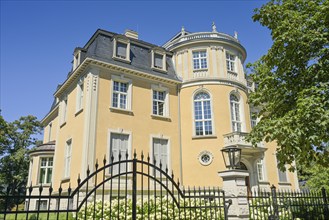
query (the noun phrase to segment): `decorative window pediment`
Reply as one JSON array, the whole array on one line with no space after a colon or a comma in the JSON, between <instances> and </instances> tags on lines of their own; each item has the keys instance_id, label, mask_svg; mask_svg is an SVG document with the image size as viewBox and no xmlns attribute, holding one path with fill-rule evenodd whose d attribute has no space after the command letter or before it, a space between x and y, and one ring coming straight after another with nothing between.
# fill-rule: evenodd
<instances>
[{"instance_id":1,"label":"decorative window pediment","mask_svg":"<svg viewBox=\"0 0 329 220\"><path fill-rule=\"evenodd\" d=\"M113 59L130 63L130 41L127 37L120 35L118 35L113 38Z\"/></svg>"},{"instance_id":2,"label":"decorative window pediment","mask_svg":"<svg viewBox=\"0 0 329 220\"><path fill-rule=\"evenodd\" d=\"M152 69L163 72L167 72L166 61L166 53L164 49L160 48L153 48L151 52L152 60L152 64L151 64Z\"/></svg>"}]
</instances>

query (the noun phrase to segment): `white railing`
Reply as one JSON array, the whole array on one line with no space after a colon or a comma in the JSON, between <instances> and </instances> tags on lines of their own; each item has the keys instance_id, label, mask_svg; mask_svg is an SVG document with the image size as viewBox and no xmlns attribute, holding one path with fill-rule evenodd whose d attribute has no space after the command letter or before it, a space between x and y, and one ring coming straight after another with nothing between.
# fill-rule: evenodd
<instances>
[{"instance_id":1,"label":"white railing","mask_svg":"<svg viewBox=\"0 0 329 220\"><path fill-rule=\"evenodd\" d=\"M221 39L230 40L239 43L238 39L234 38L234 37L228 34L213 32L197 32L199 33L195 33L187 35L180 37L179 38L167 43L168 44L163 45L163 47L168 48L177 43L191 40L196 39L216 38Z\"/></svg>"},{"instance_id":2,"label":"white railing","mask_svg":"<svg viewBox=\"0 0 329 220\"><path fill-rule=\"evenodd\" d=\"M236 72L228 71L227 70L227 75L228 79L233 80L238 80L238 74Z\"/></svg>"},{"instance_id":3,"label":"white railing","mask_svg":"<svg viewBox=\"0 0 329 220\"><path fill-rule=\"evenodd\" d=\"M209 76L208 75L208 70L194 70L193 73L193 78L201 78Z\"/></svg>"},{"instance_id":4,"label":"white railing","mask_svg":"<svg viewBox=\"0 0 329 220\"><path fill-rule=\"evenodd\" d=\"M251 143L246 141L245 138L248 134L249 133L241 132L233 132L224 135L224 147L235 145L236 146L252 147L252 145ZM258 142L257 147L264 147L263 143L259 143Z\"/></svg>"}]
</instances>

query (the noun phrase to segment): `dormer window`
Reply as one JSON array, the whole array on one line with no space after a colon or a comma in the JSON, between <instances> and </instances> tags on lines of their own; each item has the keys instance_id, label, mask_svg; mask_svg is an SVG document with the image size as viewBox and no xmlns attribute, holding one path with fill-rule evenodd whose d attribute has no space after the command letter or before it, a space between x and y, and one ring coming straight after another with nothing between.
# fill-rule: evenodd
<instances>
[{"instance_id":1,"label":"dormer window","mask_svg":"<svg viewBox=\"0 0 329 220\"><path fill-rule=\"evenodd\" d=\"M117 43L116 52L116 56L123 59L127 59L127 49L128 45L124 43L119 42Z\"/></svg>"},{"instance_id":2,"label":"dormer window","mask_svg":"<svg viewBox=\"0 0 329 220\"><path fill-rule=\"evenodd\" d=\"M73 67L73 71L75 69L79 66L80 62L80 53L78 52L74 54Z\"/></svg>"},{"instance_id":3,"label":"dormer window","mask_svg":"<svg viewBox=\"0 0 329 220\"><path fill-rule=\"evenodd\" d=\"M121 38L114 38L114 40L113 59L115 59L121 61L130 62L130 43L129 39Z\"/></svg>"},{"instance_id":4,"label":"dormer window","mask_svg":"<svg viewBox=\"0 0 329 220\"><path fill-rule=\"evenodd\" d=\"M159 70L165 72L166 72L166 53L164 51L152 50L152 68L155 70Z\"/></svg>"}]
</instances>

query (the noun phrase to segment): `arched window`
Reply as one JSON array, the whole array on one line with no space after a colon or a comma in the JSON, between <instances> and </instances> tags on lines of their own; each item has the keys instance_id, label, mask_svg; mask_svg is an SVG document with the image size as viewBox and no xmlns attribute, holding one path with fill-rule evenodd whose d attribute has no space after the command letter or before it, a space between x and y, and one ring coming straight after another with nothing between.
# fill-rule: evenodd
<instances>
[{"instance_id":1,"label":"arched window","mask_svg":"<svg viewBox=\"0 0 329 220\"><path fill-rule=\"evenodd\" d=\"M210 97L208 93L204 92L198 92L194 97L194 107L195 127L195 136L211 135L213 134L212 127L212 119L211 106Z\"/></svg>"},{"instance_id":2,"label":"arched window","mask_svg":"<svg viewBox=\"0 0 329 220\"><path fill-rule=\"evenodd\" d=\"M230 97L231 115L232 127L233 131L241 132L241 122L240 111L240 107L239 100L237 96L233 94L231 94Z\"/></svg>"}]
</instances>

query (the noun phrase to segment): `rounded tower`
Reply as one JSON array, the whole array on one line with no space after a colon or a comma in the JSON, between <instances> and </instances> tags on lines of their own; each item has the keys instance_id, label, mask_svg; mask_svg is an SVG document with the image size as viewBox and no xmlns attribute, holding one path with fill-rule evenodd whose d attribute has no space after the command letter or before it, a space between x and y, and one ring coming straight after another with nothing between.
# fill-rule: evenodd
<instances>
[{"instance_id":1,"label":"rounded tower","mask_svg":"<svg viewBox=\"0 0 329 220\"><path fill-rule=\"evenodd\" d=\"M232 145L242 149L242 160L244 167L250 172L250 179L247 184L252 185L258 185L257 177L252 175L256 170L257 161L264 156L264 148L254 149L250 143L245 142L244 138L251 129L250 107L247 103L248 92L252 87L252 83L247 81L243 66L247 54L245 48L240 44L236 31L234 36L218 32L213 22L212 31L191 33L183 29L163 46L174 53L173 58L176 68L176 72L182 81L180 91L180 117L182 161L183 185L209 185L218 186L220 179L216 172L226 170L220 150L224 147Z\"/></svg>"}]
</instances>

